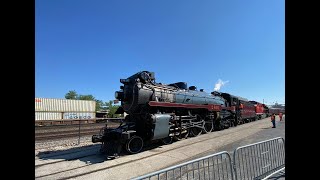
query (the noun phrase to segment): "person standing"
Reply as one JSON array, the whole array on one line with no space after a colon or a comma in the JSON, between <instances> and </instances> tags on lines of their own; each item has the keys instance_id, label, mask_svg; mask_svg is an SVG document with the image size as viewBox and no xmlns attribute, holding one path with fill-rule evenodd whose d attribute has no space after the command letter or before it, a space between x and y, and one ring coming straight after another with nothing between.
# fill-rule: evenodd
<instances>
[{"instance_id":1,"label":"person standing","mask_svg":"<svg viewBox=\"0 0 320 180\"><path fill-rule=\"evenodd\" d=\"M273 125L272 129L273 128L276 128L275 123L275 114L272 114L271 117L271 121Z\"/></svg>"},{"instance_id":2,"label":"person standing","mask_svg":"<svg viewBox=\"0 0 320 180\"><path fill-rule=\"evenodd\" d=\"M282 117L283 115L280 111L279 115L280 121L282 121Z\"/></svg>"}]
</instances>

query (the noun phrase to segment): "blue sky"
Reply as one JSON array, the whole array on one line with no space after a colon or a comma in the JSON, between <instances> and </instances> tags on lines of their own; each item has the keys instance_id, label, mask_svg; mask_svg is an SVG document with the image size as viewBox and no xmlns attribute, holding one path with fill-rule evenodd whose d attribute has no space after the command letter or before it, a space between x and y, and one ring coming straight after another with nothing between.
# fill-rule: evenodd
<instances>
[{"instance_id":1,"label":"blue sky","mask_svg":"<svg viewBox=\"0 0 320 180\"><path fill-rule=\"evenodd\" d=\"M208 92L212 91L219 79L226 82L219 91L228 93L269 104L274 102L285 103L285 0L204 0L200 1L188 0L110 0L106 1L102 0L36 0L35 15L35 97L62 98L70 90L74 90L83 95L90 94L103 101L113 100L115 91L119 90L120 83L119 79L126 78L139 71L146 70L155 72L156 81L167 84L182 81L195 86Z\"/></svg>"}]
</instances>

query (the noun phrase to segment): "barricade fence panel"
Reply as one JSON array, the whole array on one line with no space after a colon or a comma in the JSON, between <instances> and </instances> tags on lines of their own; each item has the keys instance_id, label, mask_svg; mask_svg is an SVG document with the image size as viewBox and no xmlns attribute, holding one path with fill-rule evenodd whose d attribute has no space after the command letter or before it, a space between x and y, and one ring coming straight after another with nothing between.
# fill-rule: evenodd
<instances>
[{"instance_id":1,"label":"barricade fence panel","mask_svg":"<svg viewBox=\"0 0 320 180\"><path fill-rule=\"evenodd\" d=\"M173 179L178 180L204 180L217 179L230 180L234 179L233 174L232 166L231 157L229 153L225 151L218 153L200 158L184 163L161 170L156 172L135 178L135 180L139 179L162 180L169 180Z\"/></svg>"},{"instance_id":2,"label":"barricade fence panel","mask_svg":"<svg viewBox=\"0 0 320 180\"><path fill-rule=\"evenodd\" d=\"M235 178L240 180L253 179L261 179L274 172L284 167L285 167L285 146L284 139L280 137L248 145L237 148L234 152L233 158L234 162Z\"/></svg>"},{"instance_id":3,"label":"barricade fence panel","mask_svg":"<svg viewBox=\"0 0 320 180\"><path fill-rule=\"evenodd\" d=\"M285 165L285 143L283 138L280 137L244 146L239 147L234 151L233 158L233 163L229 153L225 151L217 153L193 160L158 171L142 176L133 179L136 180L149 179L152 180L192 180L212 180L210 179L218 180L231 180L235 179L240 180L249 180L262 179L275 172L284 169Z\"/></svg>"}]
</instances>

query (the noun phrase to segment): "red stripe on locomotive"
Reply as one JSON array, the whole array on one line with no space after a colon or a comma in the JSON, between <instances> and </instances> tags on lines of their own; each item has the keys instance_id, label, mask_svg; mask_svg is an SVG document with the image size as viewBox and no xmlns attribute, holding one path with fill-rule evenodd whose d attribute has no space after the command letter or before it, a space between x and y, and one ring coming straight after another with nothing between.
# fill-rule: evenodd
<instances>
[{"instance_id":1,"label":"red stripe on locomotive","mask_svg":"<svg viewBox=\"0 0 320 180\"><path fill-rule=\"evenodd\" d=\"M189 108L193 109L198 108L208 109L210 111L219 111L223 108L219 105L210 104L206 105L189 104L176 103L164 102L162 102L150 101L149 104L151 106L169 107L174 107L185 108Z\"/></svg>"}]
</instances>

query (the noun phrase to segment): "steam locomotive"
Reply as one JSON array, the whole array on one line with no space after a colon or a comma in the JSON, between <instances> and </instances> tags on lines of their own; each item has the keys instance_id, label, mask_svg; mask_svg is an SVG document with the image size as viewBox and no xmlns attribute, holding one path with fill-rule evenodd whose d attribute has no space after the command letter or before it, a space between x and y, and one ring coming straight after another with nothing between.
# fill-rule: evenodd
<instances>
[{"instance_id":1,"label":"steam locomotive","mask_svg":"<svg viewBox=\"0 0 320 180\"><path fill-rule=\"evenodd\" d=\"M179 140L191 136L195 137L203 133L208 133L214 130L220 130L266 117L267 113L267 107L263 104L226 93L222 93L215 91L208 93L201 89L198 91L195 86L188 87L186 82L178 82L166 85L155 81L155 73L147 71L141 71L125 79L119 79L123 86L120 86L120 90L115 92L115 98L121 101L121 105L115 113L120 114L125 112L128 114L118 128L110 128L106 127L101 130L99 134L92 136L92 143L102 142L100 151L111 157L120 153L123 148L128 152L132 154L140 152L146 144L156 141L160 141L165 144L172 143L173 140Z\"/></svg>"}]
</instances>

